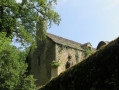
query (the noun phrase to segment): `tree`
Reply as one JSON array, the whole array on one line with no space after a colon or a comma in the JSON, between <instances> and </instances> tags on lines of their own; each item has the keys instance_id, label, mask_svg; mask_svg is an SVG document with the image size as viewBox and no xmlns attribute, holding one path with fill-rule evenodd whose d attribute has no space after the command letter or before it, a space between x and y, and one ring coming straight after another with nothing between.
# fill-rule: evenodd
<instances>
[{"instance_id":1,"label":"tree","mask_svg":"<svg viewBox=\"0 0 119 90\"><path fill-rule=\"evenodd\" d=\"M7 38L5 33L0 33L0 90L7 90L5 89L12 90L21 90L22 87L23 89L27 87L31 88L33 90L34 87L35 89L35 85L34 83L35 79L33 79L33 76L29 75L30 76L25 76L25 74L23 73L25 73L27 68L27 64L25 63L25 59L26 53L24 52L19 51L15 46L10 45L11 41L10 38ZM29 90L30 89L26 89L24 90Z\"/></svg>"},{"instance_id":2,"label":"tree","mask_svg":"<svg viewBox=\"0 0 119 90\"><path fill-rule=\"evenodd\" d=\"M20 3L18 3L14 0L0 0L0 32L5 32L7 33L6 36L11 38L12 40L14 36L15 38L16 36L16 41L23 43L21 44L28 43L32 43L34 41L36 34L36 24L39 19L40 16L42 16L44 20L46 20L47 21L49 26L51 26L52 22L58 25L60 22L60 17L58 13L54 11L54 5L58 4L57 3L57 0L22 0L22 2Z\"/></svg>"},{"instance_id":3,"label":"tree","mask_svg":"<svg viewBox=\"0 0 119 90\"><path fill-rule=\"evenodd\" d=\"M27 65L25 62L26 57L27 53L26 52L22 52L18 49L15 46L11 45L12 40L14 37L16 41L22 43L22 45L29 44L29 43L31 44L35 41L36 37L36 23L39 22L40 19L38 18L42 17L42 20L48 21L47 22L49 26L50 27L52 23L59 24L61 19L57 12L54 11L54 5L56 5L57 0L22 0L22 2L21 3L17 3L16 0L0 0L0 89L17 90L21 89L26 90L33 90L35 87L34 83L35 79L34 80L32 75L25 76L25 73L27 69Z\"/></svg>"}]
</instances>

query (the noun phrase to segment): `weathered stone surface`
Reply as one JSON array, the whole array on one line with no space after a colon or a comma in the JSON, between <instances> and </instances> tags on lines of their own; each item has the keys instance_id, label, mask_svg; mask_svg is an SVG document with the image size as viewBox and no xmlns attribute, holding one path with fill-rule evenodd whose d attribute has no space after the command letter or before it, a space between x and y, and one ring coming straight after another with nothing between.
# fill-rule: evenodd
<instances>
[{"instance_id":1,"label":"weathered stone surface","mask_svg":"<svg viewBox=\"0 0 119 90\"><path fill-rule=\"evenodd\" d=\"M115 39L117 40L111 42L106 46L102 48L95 53L94 53L78 64L68 69L68 70L61 74L57 77L51 81L46 84L46 85L39 89L40 90L119 90L119 38Z\"/></svg>"},{"instance_id":2,"label":"weathered stone surface","mask_svg":"<svg viewBox=\"0 0 119 90\"><path fill-rule=\"evenodd\" d=\"M71 66L74 65L82 60L84 56L84 52L82 50L76 49L71 48L67 46L63 46L58 44L56 44L56 60L57 60L61 63L59 67L58 68L58 75L62 72L66 70L66 65L69 59L69 54L71 56L70 61L72 64ZM78 58L79 59L77 59L76 55L77 53ZM75 61L77 60L77 62Z\"/></svg>"},{"instance_id":3,"label":"weathered stone surface","mask_svg":"<svg viewBox=\"0 0 119 90\"><path fill-rule=\"evenodd\" d=\"M37 79L36 84L39 86L44 84L51 79L51 63L54 59L55 61L55 44L51 42L51 41L47 39L44 45L42 46L44 47L40 47L43 45L41 45L35 49L31 51L30 55L28 56L30 57L29 60L30 62L31 60L30 64L31 62L30 67L31 67L30 74L34 75L34 78Z\"/></svg>"}]
</instances>

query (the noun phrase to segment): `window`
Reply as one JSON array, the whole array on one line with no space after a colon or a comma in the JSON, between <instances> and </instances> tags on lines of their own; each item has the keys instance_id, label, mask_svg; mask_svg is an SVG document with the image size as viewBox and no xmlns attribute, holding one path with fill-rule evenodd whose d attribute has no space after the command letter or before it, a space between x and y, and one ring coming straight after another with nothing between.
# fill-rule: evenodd
<instances>
[{"instance_id":1,"label":"window","mask_svg":"<svg viewBox=\"0 0 119 90\"><path fill-rule=\"evenodd\" d=\"M69 53L68 58L68 60L65 67L66 69L72 66L73 64L72 59L71 61L72 57Z\"/></svg>"}]
</instances>

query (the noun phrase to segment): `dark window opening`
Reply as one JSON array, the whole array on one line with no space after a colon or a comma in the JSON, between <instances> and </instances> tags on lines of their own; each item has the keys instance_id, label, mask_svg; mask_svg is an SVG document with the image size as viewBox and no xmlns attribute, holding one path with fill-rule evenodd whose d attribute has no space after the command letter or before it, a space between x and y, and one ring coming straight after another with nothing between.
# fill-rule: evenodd
<instances>
[{"instance_id":1,"label":"dark window opening","mask_svg":"<svg viewBox=\"0 0 119 90\"><path fill-rule=\"evenodd\" d=\"M72 57L69 53L68 58L68 60L65 67L66 69L72 66L73 64L73 62L71 60Z\"/></svg>"}]
</instances>

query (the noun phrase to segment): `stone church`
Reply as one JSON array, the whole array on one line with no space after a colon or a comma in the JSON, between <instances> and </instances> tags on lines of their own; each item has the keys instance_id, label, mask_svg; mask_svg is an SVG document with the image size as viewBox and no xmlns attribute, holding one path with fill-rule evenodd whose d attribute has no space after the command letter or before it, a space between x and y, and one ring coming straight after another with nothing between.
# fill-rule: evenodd
<instances>
[{"instance_id":1,"label":"stone church","mask_svg":"<svg viewBox=\"0 0 119 90\"><path fill-rule=\"evenodd\" d=\"M87 48L92 49L92 47L90 43L82 44L75 42L74 41L63 38L49 33L47 33L46 38L45 40L38 40L37 43L37 48L35 49L31 49L30 54L29 52L28 62L30 74L34 75L34 79L35 78L37 79L36 84L39 86L44 84L64 71L68 68L75 64L80 62L84 57L85 52L84 49ZM42 34L43 32L41 29L37 34L40 36L41 32Z\"/></svg>"}]
</instances>

